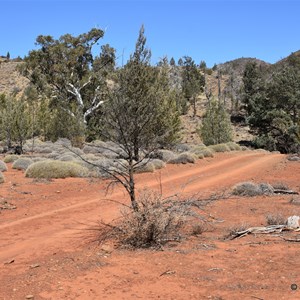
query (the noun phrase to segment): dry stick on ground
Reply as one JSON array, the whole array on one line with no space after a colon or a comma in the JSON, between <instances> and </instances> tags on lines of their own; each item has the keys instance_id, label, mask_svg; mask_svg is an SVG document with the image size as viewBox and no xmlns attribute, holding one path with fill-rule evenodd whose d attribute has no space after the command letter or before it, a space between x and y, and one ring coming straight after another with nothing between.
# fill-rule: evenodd
<instances>
[{"instance_id":1,"label":"dry stick on ground","mask_svg":"<svg viewBox=\"0 0 300 300\"><path fill-rule=\"evenodd\" d=\"M229 238L229 239L234 240L232 239L240 238L252 233L257 234L264 234L275 233L273 232L279 233L283 231L298 231L298 229L291 228L286 225L269 225L271 226L261 227L251 227L245 230L236 232L232 234Z\"/></svg>"},{"instance_id":2,"label":"dry stick on ground","mask_svg":"<svg viewBox=\"0 0 300 300\"><path fill-rule=\"evenodd\" d=\"M299 194L299 193L292 190L275 189L274 189L273 193L280 194Z\"/></svg>"}]
</instances>

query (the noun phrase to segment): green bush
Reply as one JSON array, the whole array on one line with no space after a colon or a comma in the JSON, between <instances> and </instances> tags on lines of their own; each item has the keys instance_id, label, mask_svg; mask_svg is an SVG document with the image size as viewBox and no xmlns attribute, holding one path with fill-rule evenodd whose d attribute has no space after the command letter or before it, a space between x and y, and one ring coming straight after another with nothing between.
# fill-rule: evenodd
<instances>
[{"instance_id":1,"label":"green bush","mask_svg":"<svg viewBox=\"0 0 300 300\"><path fill-rule=\"evenodd\" d=\"M8 168L7 167L6 163L4 161L0 160L0 171L5 172L3 171L7 171Z\"/></svg>"},{"instance_id":2,"label":"green bush","mask_svg":"<svg viewBox=\"0 0 300 300\"><path fill-rule=\"evenodd\" d=\"M13 155L9 155L5 156L4 160L2 160L6 163L11 163L17 160L20 156L12 154Z\"/></svg>"},{"instance_id":3,"label":"green bush","mask_svg":"<svg viewBox=\"0 0 300 300\"><path fill-rule=\"evenodd\" d=\"M56 178L77 177L87 177L89 173L88 169L85 167L73 162L58 161L48 160L37 162L28 167L25 174L26 177L35 178Z\"/></svg>"},{"instance_id":4,"label":"green bush","mask_svg":"<svg viewBox=\"0 0 300 300\"><path fill-rule=\"evenodd\" d=\"M230 150L230 149L226 144L222 143L222 144L211 145L207 148L209 148L215 151L216 152L229 152Z\"/></svg>"},{"instance_id":5,"label":"green bush","mask_svg":"<svg viewBox=\"0 0 300 300\"><path fill-rule=\"evenodd\" d=\"M5 179L3 174L0 170L0 184L5 182Z\"/></svg>"},{"instance_id":6,"label":"green bush","mask_svg":"<svg viewBox=\"0 0 300 300\"><path fill-rule=\"evenodd\" d=\"M21 157L15 161L14 162L12 166L13 169L22 170L26 170L30 165L34 163L34 162L31 158Z\"/></svg>"},{"instance_id":7,"label":"green bush","mask_svg":"<svg viewBox=\"0 0 300 300\"><path fill-rule=\"evenodd\" d=\"M180 164L195 163L197 159L196 155L192 153L187 152L179 154L176 158L175 156L175 158L168 161L168 163L173 164Z\"/></svg>"}]
</instances>

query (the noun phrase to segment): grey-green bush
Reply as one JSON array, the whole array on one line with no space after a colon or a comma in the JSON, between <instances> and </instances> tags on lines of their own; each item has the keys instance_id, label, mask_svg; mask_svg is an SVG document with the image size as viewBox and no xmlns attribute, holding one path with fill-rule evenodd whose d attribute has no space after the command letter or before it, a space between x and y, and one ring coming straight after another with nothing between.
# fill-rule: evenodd
<instances>
[{"instance_id":1,"label":"grey-green bush","mask_svg":"<svg viewBox=\"0 0 300 300\"><path fill-rule=\"evenodd\" d=\"M17 160L20 156L12 154L13 155L7 155L5 156L3 161L6 163L11 163Z\"/></svg>"},{"instance_id":2,"label":"grey-green bush","mask_svg":"<svg viewBox=\"0 0 300 300\"><path fill-rule=\"evenodd\" d=\"M0 160L0 171L5 172L3 171L7 171L8 168L7 167L6 163L4 161Z\"/></svg>"},{"instance_id":3,"label":"grey-green bush","mask_svg":"<svg viewBox=\"0 0 300 300\"><path fill-rule=\"evenodd\" d=\"M57 161L49 160L37 162L28 167L25 174L26 177L35 178L57 178L78 177L87 177L89 173L87 168L78 164L74 162Z\"/></svg>"},{"instance_id":4,"label":"grey-green bush","mask_svg":"<svg viewBox=\"0 0 300 300\"><path fill-rule=\"evenodd\" d=\"M13 169L22 170L26 170L30 165L34 163L34 161L30 158L25 157L21 157L15 161L14 162L12 166Z\"/></svg>"},{"instance_id":5,"label":"grey-green bush","mask_svg":"<svg viewBox=\"0 0 300 300\"><path fill-rule=\"evenodd\" d=\"M3 174L0 170L0 184L5 182L5 179Z\"/></svg>"},{"instance_id":6,"label":"grey-green bush","mask_svg":"<svg viewBox=\"0 0 300 300\"><path fill-rule=\"evenodd\" d=\"M168 161L168 163L173 164L180 164L195 163L197 159L196 155L192 153L187 152L179 154L176 158L175 156L175 158Z\"/></svg>"},{"instance_id":7,"label":"grey-green bush","mask_svg":"<svg viewBox=\"0 0 300 300\"><path fill-rule=\"evenodd\" d=\"M223 144L210 145L208 148L212 149L216 152L229 152L230 150L230 149L227 145L223 143Z\"/></svg>"}]
</instances>

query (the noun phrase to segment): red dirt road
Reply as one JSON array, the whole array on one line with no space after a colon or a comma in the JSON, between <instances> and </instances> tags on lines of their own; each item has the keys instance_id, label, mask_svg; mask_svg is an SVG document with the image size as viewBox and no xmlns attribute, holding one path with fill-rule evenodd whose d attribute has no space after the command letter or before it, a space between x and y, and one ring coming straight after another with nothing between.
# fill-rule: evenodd
<instances>
[{"instance_id":1,"label":"red dirt road","mask_svg":"<svg viewBox=\"0 0 300 300\"><path fill-rule=\"evenodd\" d=\"M222 222L214 222L209 231L197 237L192 237L182 243L165 247L164 251L143 250L135 251L115 249L110 245L99 246L90 242L91 236L95 232L87 230L100 219L109 221L118 216L120 207L114 202L103 200L107 198L126 202L126 196L121 188L117 188L106 196L106 183L100 180L78 179L68 179L48 181L37 181L25 178L22 172L9 169L5 174L6 182L0 186L0 201L5 200L17 206L16 210L2 210L0 216L0 299L24 299L29 295L33 295L35 299L272 299L300 299L300 290L292 291L290 287L293 283L300 285L300 251L299 244L286 242L279 236L270 235L258 236L248 236L235 241L224 240L224 236L232 226L238 226L246 222L250 225L257 226L265 224L265 215L280 212L285 216L300 215L300 207L289 203L291 196L282 196L243 198L234 198L215 202L206 208L206 212ZM284 182L296 191L300 191L300 163L287 161L284 155L250 151L220 154L211 159L199 160L195 165L168 165L163 171L152 174L141 174L137 176L138 188L149 187L157 190L161 184L164 196L178 192L207 194L228 190L235 184L242 181L268 182L273 183Z\"/></svg>"}]
</instances>

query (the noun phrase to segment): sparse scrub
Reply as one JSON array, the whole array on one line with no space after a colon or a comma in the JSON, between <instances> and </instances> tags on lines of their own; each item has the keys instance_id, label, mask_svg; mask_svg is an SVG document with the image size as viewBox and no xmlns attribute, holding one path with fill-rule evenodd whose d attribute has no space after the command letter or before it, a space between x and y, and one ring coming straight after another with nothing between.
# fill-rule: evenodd
<instances>
[{"instance_id":1,"label":"sparse scrub","mask_svg":"<svg viewBox=\"0 0 300 300\"><path fill-rule=\"evenodd\" d=\"M145 162L141 162L137 168L135 169L135 173L144 173L153 172L155 171L155 167L153 163L149 161Z\"/></svg>"},{"instance_id":2,"label":"sparse scrub","mask_svg":"<svg viewBox=\"0 0 300 300\"><path fill-rule=\"evenodd\" d=\"M48 154L45 156L49 159L58 159L61 155L61 154L57 152L53 152Z\"/></svg>"},{"instance_id":3,"label":"sparse scrub","mask_svg":"<svg viewBox=\"0 0 300 300\"><path fill-rule=\"evenodd\" d=\"M76 161L76 159L73 155L69 154L64 154L60 156L59 159L61 161Z\"/></svg>"},{"instance_id":4,"label":"sparse scrub","mask_svg":"<svg viewBox=\"0 0 300 300\"><path fill-rule=\"evenodd\" d=\"M5 182L5 179L3 174L0 170L0 184Z\"/></svg>"},{"instance_id":5,"label":"sparse scrub","mask_svg":"<svg viewBox=\"0 0 300 300\"><path fill-rule=\"evenodd\" d=\"M43 157L32 157L33 162L35 162L44 161L48 159L44 157Z\"/></svg>"},{"instance_id":6,"label":"sparse scrub","mask_svg":"<svg viewBox=\"0 0 300 300\"><path fill-rule=\"evenodd\" d=\"M34 161L30 158L24 157L22 157L18 159L12 164L12 168L14 169L21 170L26 170L30 165L34 163Z\"/></svg>"},{"instance_id":7,"label":"sparse scrub","mask_svg":"<svg viewBox=\"0 0 300 300\"><path fill-rule=\"evenodd\" d=\"M2 160L6 163L11 163L17 160L20 156L12 154L13 155L9 155L5 156L4 160Z\"/></svg>"},{"instance_id":8,"label":"sparse scrub","mask_svg":"<svg viewBox=\"0 0 300 300\"><path fill-rule=\"evenodd\" d=\"M240 151L241 149L240 145L236 144L238 143L232 142L227 142L226 145L228 146L231 151Z\"/></svg>"},{"instance_id":9,"label":"sparse scrub","mask_svg":"<svg viewBox=\"0 0 300 300\"><path fill-rule=\"evenodd\" d=\"M213 157L214 150L205 146L196 146L198 147L194 147L190 152L191 152L198 156L199 160L200 159L204 157Z\"/></svg>"},{"instance_id":10,"label":"sparse scrub","mask_svg":"<svg viewBox=\"0 0 300 300\"><path fill-rule=\"evenodd\" d=\"M267 226L268 225L282 225L286 224L286 220L283 216L282 214L278 213L276 214L268 214L266 217Z\"/></svg>"},{"instance_id":11,"label":"sparse scrub","mask_svg":"<svg viewBox=\"0 0 300 300\"><path fill-rule=\"evenodd\" d=\"M160 169L165 168L166 166L165 162L161 161L163 160L157 159L150 159L150 161L157 170Z\"/></svg>"},{"instance_id":12,"label":"sparse scrub","mask_svg":"<svg viewBox=\"0 0 300 300\"><path fill-rule=\"evenodd\" d=\"M154 154L153 152L151 155L152 158L156 158L162 160L162 161L167 163L169 161L175 158L176 158L176 154L173 152L169 150L159 149L161 150L157 150Z\"/></svg>"},{"instance_id":13,"label":"sparse scrub","mask_svg":"<svg viewBox=\"0 0 300 300\"><path fill-rule=\"evenodd\" d=\"M26 177L35 178L56 178L77 177L87 177L89 172L87 168L73 162L58 161L48 160L37 162L28 167L25 174Z\"/></svg>"},{"instance_id":14,"label":"sparse scrub","mask_svg":"<svg viewBox=\"0 0 300 300\"><path fill-rule=\"evenodd\" d=\"M178 240L180 237L180 229L184 226L186 218L190 217L191 213L190 207L183 205L177 205L169 199L162 199L160 195L146 191L139 196L137 200L139 207L138 211L134 211L132 208L128 208L121 211L123 217L115 224L103 224L99 229L99 239L101 243L109 239L116 239L120 246L125 246L133 248L143 248L160 246L171 240Z\"/></svg>"},{"instance_id":15,"label":"sparse scrub","mask_svg":"<svg viewBox=\"0 0 300 300\"><path fill-rule=\"evenodd\" d=\"M272 184L272 185L274 189L283 190L290 190L289 186L286 184L282 182L278 182L274 184Z\"/></svg>"},{"instance_id":16,"label":"sparse scrub","mask_svg":"<svg viewBox=\"0 0 300 300\"><path fill-rule=\"evenodd\" d=\"M4 172L8 170L6 163L4 161L0 160L0 172Z\"/></svg>"},{"instance_id":17,"label":"sparse scrub","mask_svg":"<svg viewBox=\"0 0 300 300\"><path fill-rule=\"evenodd\" d=\"M249 197L261 195L272 194L274 191L273 187L269 184L265 183L256 184L252 182L244 182L236 185L233 189L232 193L233 195L244 196L249 196Z\"/></svg>"},{"instance_id":18,"label":"sparse scrub","mask_svg":"<svg viewBox=\"0 0 300 300\"><path fill-rule=\"evenodd\" d=\"M215 151L216 152L227 152L231 151L229 147L228 148L227 144L222 143L222 144L211 145L207 147Z\"/></svg>"},{"instance_id":19,"label":"sparse scrub","mask_svg":"<svg viewBox=\"0 0 300 300\"><path fill-rule=\"evenodd\" d=\"M197 156L195 154L187 152L179 154L176 158L175 156L175 158L168 161L168 163L173 164L180 164L195 163L197 159Z\"/></svg>"},{"instance_id":20,"label":"sparse scrub","mask_svg":"<svg viewBox=\"0 0 300 300\"><path fill-rule=\"evenodd\" d=\"M186 144L177 144L171 148L176 152L182 153L183 152L188 152L190 151L192 147L190 145Z\"/></svg>"}]
</instances>

